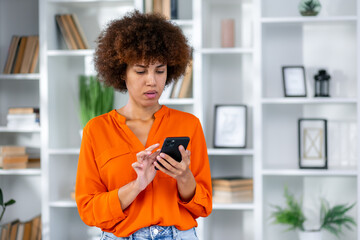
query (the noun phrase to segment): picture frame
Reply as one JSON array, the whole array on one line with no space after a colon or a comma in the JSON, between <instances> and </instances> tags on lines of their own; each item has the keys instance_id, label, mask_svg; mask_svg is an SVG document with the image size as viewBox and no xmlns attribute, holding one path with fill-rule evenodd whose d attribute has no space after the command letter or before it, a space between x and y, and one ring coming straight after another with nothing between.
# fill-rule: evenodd
<instances>
[{"instance_id":1,"label":"picture frame","mask_svg":"<svg viewBox=\"0 0 360 240\"><path fill-rule=\"evenodd\" d=\"M284 93L285 97L306 97L307 95L306 80L305 70L304 66L283 66L282 69L283 85Z\"/></svg>"},{"instance_id":2,"label":"picture frame","mask_svg":"<svg viewBox=\"0 0 360 240\"><path fill-rule=\"evenodd\" d=\"M213 142L214 148L246 148L247 128L247 106L242 104L233 104L229 105L215 105L214 129L214 133Z\"/></svg>"},{"instance_id":3,"label":"picture frame","mask_svg":"<svg viewBox=\"0 0 360 240\"><path fill-rule=\"evenodd\" d=\"M299 150L299 169L328 169L327 139L327 120L319 118L301 118L298 120Z\"/></svg>"}]
</instances>

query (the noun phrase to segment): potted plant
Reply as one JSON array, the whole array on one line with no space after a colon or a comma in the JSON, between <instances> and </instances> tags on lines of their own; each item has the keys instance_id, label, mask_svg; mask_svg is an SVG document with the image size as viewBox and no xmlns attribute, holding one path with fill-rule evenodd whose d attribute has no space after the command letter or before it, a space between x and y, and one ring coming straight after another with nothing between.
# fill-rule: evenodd
<instances>
[{"instance_id":1,"label":"potted plant","mask_svg":"<svg viewBox=\"0 0 360 240\"><path fill-rule=\"evenodd\" d=\"M305 229L304 226L305 221L307 220L303 212L301 200L300 202L295 199L294 195L290 194L287 188L285 186L284 196L286 200L286 205L287 206L283 207L276 205L273 206L275 210L270 217L274 220L273 223L276 224L288 225L290 227L286 230L297 230L299 235L300 240L322 240L322 230L326 230L331 233L338 237L339 237L342 232L343 227L350 229L352 229L351 226L356 226L356 223L353 217L346 215L350 209L354 207L355 203L350 205L348 204L340 204L330 207L329 203L324 199L321 200L320 218L320 227L316 229Z\"/></svg>"},{"instance_id":2,"label":"potted plant","mask_svg":"<svg viewBox=\"0 0 360 240\"><path fill-rule=\"evenodd\" d=\"M83 128L90 119L97 116L108 112L113 109L114 95L114 89L110 87L105 86L104 84L99 82L97 76L90 76L81 75L79 78L79 91L80 113L80 120L82 128ZM82 130L81 131L81 137L82 135Z\"/></svg>"},{"instance_id":3,"label":"potted plant","mask_svg":"<svg viewBox=\"0 0 360 240\"><path fill-rule=\"evenodd\" d=\"M301 15L304 16L315 16L319 13L321 9L321 5L319 1L320 0L301 0L299 4L299 10Z\"/></svg>"},{"instance_id":4,"label":"potted plant","mask_svg":"<svg viewBox=\"0 0 360 240\"><path fill-rule=\"evenodd\" d=\"M3 194L1 188L0 189L0 205L2 209L0 216L0 223L4 215L6 208L7 207L15 203L16 201L13 199L7 200L9 201L4 202Z\"/></svg>"}]
</instances>

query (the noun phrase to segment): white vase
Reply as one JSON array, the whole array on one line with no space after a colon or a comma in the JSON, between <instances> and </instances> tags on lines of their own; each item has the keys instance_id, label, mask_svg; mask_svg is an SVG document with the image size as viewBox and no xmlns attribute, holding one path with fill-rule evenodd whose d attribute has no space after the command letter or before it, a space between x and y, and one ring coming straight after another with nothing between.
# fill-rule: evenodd
<instances>
[{"instance_id":1,"label":"white vase","mask_svg":"<svg viewBox=\"0 0 360 240\"><path fill-rule=\"evenodd\" d=\"M322 231L298 231L298 236L299 240L322 240Z\"/></svg>"}]
</instances>

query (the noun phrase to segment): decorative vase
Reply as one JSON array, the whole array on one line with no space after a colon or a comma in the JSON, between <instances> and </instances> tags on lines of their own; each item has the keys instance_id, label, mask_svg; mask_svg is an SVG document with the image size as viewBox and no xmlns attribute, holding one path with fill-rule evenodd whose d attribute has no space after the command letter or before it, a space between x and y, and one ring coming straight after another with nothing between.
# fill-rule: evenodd
<instances>
[{"instance_id":1,"label":"decorative vase","mask_svg":"<svg viewBox=\"0 0 360 240\"><path fill-rule=\"evenodd\" d=\"M298 232L298 236L299 240L322 240L322 231L316 230L312 230L314 231L300 231Z\"/></svg>"},{"instance_id":2,"label":"decorative vase","mask_svg":"<svg viewBox=\"0 0 360 240\"><path fill-rule=\"evenodd\" d=\"M317 16L321 9L321 5L319 1L320 0L300 0L299 6L299 11L302 16Z\"/></svg>"}]
</instances>

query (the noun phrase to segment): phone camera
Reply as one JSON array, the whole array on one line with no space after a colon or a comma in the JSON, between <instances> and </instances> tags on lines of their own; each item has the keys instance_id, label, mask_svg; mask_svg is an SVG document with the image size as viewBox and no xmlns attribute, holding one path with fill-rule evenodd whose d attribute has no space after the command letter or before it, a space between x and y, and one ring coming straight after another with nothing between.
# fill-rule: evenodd
<instances>
[{"instance_id":1,"label":"phone camera","mask_svg":"<svg viewBox=\"0 0 360 240\"><path fill-rule=\"evenodd\" d=\"M175 144L175 140L173 140L170 142L170 146L173 147Z\"/></svg>"}]
</instances>

